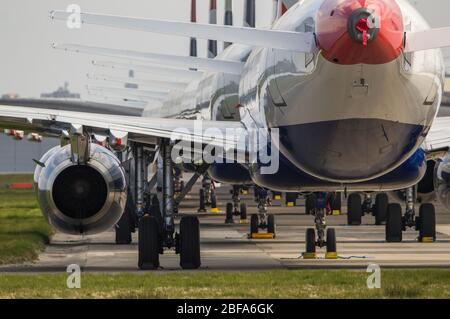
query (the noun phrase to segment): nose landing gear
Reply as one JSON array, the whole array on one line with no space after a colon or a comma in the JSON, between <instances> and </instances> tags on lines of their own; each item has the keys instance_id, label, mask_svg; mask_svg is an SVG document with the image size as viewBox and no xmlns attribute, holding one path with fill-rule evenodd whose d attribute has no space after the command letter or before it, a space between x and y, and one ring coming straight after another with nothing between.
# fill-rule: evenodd
<instances>
[{"instance_id":1,"label":"nose landing gear","mask_svg":"<svg viewBox=\"0 0 450 319\"><path fill-rule=\"evenodd\" d=\"M267 190L256 186L255 190L258 202L258 209L259 213L251 215L250 227L250 231L249 238L256 239L273 239L276 235L276 231L275 216L271 214L267 214L268 194ZM260 230L268 230L264 233L261 233Z\"/></svg>"},{"instance_id":2,"label":"nose landing gear","mask_svg":"<svg viewBox=\"0 0 450 319\"><path fill-rule=\"evenodd\" d=\"M240 223L243 224L249 223L247 221L247 207L245 203L241 203L240 196L242 187L238 185L233 185L233 188L231 192L232 194L232 203L228 203L226 207L226 217L225 222L226 224L230 224L234 223L233 216L240 216Z\"/></svg>"},{"instance_id":3,"label":"nose landing gear","mask_svg":"<svg viewBox=\"0 0 450 319\"><path fill-rule=\"evenodd\" d=\"M322 248L326 246L326 259L336 259L337 257L336 237L334 228L327 228L325 217L326 217L326 205L327 197L326 193L317 193L314 195L315 201L314 213L315 219L314 217L315 228L308 228L306 231L306 237L305 242L306 246L306 250L303 254L303 259L317 259L316 247Z\"/></svg>"}]
</instances>

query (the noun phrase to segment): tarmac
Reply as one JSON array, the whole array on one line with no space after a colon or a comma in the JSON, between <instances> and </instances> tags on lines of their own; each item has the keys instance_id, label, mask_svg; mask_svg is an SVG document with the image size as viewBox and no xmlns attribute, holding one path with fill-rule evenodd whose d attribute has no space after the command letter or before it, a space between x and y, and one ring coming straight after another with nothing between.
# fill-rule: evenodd
<instances>
[{"instance_id":1,"label":"tarmac","mask_svg":"<svg viewBox=\"0 0 450 319\"><path fill-rule=\"evenodd\" d=\"M197 187L180 207L177 222L183 214L198 214L201 226L201 250L202 266L198 271L249 271L287 269L333 269L337 268L356 269L366 268L370 264L376 264L385 268L445 268L450 267L450 212L446 211L441 205L437 204L437 241L433 243L421 243L417 241L418 233L412 229L403 233L403 243L385 243L385 226L374 226L374 217L365 215L361 226L347 226L346 206L343 207L343 214L339 216L327 216L327 226L336 228L338 259L325 259L325 248L318 250L317 259L310 260L301 258L305 248L305 235L306 229L313 226L313 217L305 214L302 199L298 200L296 207L286 207L285 202L273 201L273 206L269 207L269 212L276 215L276 239L248 239L249 224L241 224L237 215L234 224L224 224L225 216L224 212L200 214L196 212L198 205ZM90 236L71 236L57 233L37 261L31 264L0 266L0 273L32 273L65 272L68 265L77 263L84 272L105 272L109 273L126 272L146 273L137 268L138 249L137 242L137 233L133 234L133 243L129 245L115 245L114 240L114 229L101 234ZM180 271L179 256L172 250L160 255L161 271ZM217 189L219 208L223 210L230 199L229 187L222 187ZM249 218L251 213L256 212L256 205L251 194L241 198L247 203Z\"/></svg>"}]
</instances>

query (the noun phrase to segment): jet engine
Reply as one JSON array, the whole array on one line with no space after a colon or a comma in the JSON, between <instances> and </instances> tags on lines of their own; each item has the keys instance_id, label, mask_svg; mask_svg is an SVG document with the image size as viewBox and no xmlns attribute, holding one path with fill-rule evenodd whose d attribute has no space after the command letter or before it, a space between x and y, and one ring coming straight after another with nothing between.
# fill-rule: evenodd
<instances>
[{"instance_id":1,"label":"jet engine","mask_svg":"<svg viewBox=\"0 0 450 319\"><path fill-rule=\"evenodd\" d=\"M423 203L434 201L435 197L434 181L436 162L433 160L427 160L427 169L425 175L422 179L417 186L417 196L418 202Z\"/></svg>"},{"instance_id":2,"label":"jet engine","mask_svg":"<svg viewBox=\"0 0 450 319\"><path fill-rule=\"evenodd\" d=\"M438 199L446 208L448 210L450 210L450 154L447 154L444 158L436 163L434 184L435 192Z\"/></svg>"},{"instance_id":3,"label":"jet engine","mask_svg":"<svg viewBox=\"0 0 450 319\"><path fill-rule=\"evenodd\" d=\"M425 203L433 201L435 198L435 193L434 182L436 162L433 160L427 160L427 167L426 172L424 176L418 184L417 187L417 203ZM402 201L406 201L406 194L405 190L399 190L397 191L391 192L395 199Z\"/></svg>"},{"instance_id":4,"label":"jet engine","mask_svg":"<svg viewBox=\"0 0 450 319\"><path fill-rule=\"evenodd\" d=\"M63 147L55 147L44 155L35 170L35 183L39 204L44 215L52 226L63 233L72 234L92 234L106 231L117 223L123 213L126 201L126 192L127 188L125 174L120 162L114 154L102 146L94 144L89 144L89 158L81 164L73 160L73 156L70 144Z\"/></svg>"}]
</instances>

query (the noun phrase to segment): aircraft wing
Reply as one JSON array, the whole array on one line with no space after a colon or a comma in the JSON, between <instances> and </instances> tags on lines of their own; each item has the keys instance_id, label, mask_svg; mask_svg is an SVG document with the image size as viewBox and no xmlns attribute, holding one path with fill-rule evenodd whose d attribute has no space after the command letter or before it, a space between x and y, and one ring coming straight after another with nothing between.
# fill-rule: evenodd
<instances>
[{"instance_id":1,"label":"aircraft wing","mask_svg":"<svg viewBox=\"0 0 450 319\"><path fill-rule=\"evenodd\" d=\"M72 44L53 44L53 48L56 49L70 52L90 54L112 57L148 61L153 63L166 64L171 67L190 68L216 72L221 72L240 75L242 72L244 67L244 63L232 61L187 56L181 56L143 52L120 49L113 49Z\"/></svg>"},{"instance_id":2,"label":"aircraft wing","mask_svg":"<svg viewBox=\"0 0 450 319\"><path fill-rule=\"evenodd\" d=\"M426 140L424 144L424 149L428 152L436 152L450 148L450 117L449 116L445 117L437 117L427 136Z\"/></svg>"},{"instance_id":3,"label":"aircraft wing","mask_svg":"<svg viewBox=\"0 0 450 319\"><path fill-rule=\"evenodd\" d=\"M235 150L241 154L246 154L245 144L238 140L246 130L243 124L239 122L213 121L201 121L177 119L151 118L132 116L123 116L99 114L86 114L79 112L8 106L0 106L0 128L16 129L35 132L53 136L70 131L73 126L82 126L88 133L110 136L115 132L121 132L127 134L128 139L150 144L155 144L159 137L176 141L182 141L219 146L226 150ZM230 130L234 130L237 134L230 134Z\"/></svg>"},{"instance_id":4,"label":"aircraft wing","mask_svg":"<svg viewBox=\"0 0 450 319\"><path fill-rule=\"evenodd\" d=\"M0 107L3 105L19 107L30 107L38 109L59 110L84 112L85 113L94 113L109 114L129 116L141 116L143 111L143 106L123 106L115 104L103 103L69 99L0 99Z\"/></svg>"}]
</instances>

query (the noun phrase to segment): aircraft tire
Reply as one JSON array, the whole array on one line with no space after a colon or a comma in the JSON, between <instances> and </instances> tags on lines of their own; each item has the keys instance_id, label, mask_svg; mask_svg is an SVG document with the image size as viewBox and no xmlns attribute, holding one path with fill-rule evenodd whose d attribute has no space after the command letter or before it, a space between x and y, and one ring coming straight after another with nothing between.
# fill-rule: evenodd
<instances>
[{"instance_id":1,"label":"aircraft tire","mask_svg":"<svg viewBox=\"0 0 450 319\"><path fill-rule=\"evenodd\" d=\"M402 210L400 204L396 203L389 204L387 209L386 228L386 241L391 243L396 242L402 242Z\"/></svg>"},{"instance_id":2,"label":"aircraft tire","mask_svg":"<svg viewBox=\"0 0 450 319\"><path fill-rule=\"evenodd\" d=\"M199 221L196 216L186 216L181 219L180 224L180 236L179 234L180 241L180 266L184 269L197 269L201 266L200 245L200 232Z\"/></svg>"}]
</instances>

